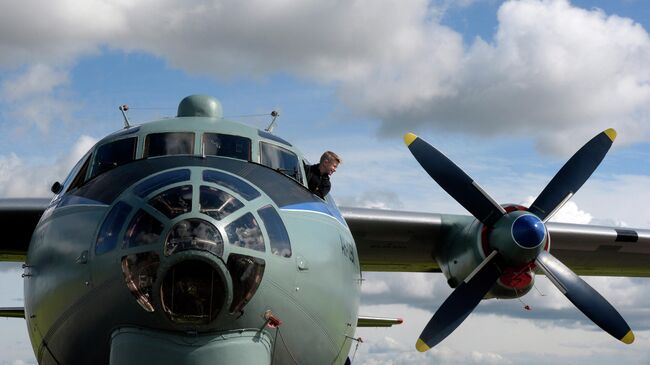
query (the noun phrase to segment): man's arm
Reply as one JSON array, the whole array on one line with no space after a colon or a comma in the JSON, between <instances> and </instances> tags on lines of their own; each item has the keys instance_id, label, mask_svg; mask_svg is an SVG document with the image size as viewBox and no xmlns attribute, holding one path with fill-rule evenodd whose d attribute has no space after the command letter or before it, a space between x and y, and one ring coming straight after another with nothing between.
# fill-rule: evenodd
<instances>
[{"instance_id":1,"label":"man's arm","mask_svg":"<svg viewBox=\"0 0 650 365\"><path fill-rule=\"evenodd\" d=\"M321 178L321 182L318 188L317 196L318 195L324 199L325 197L329 192L331 188L331 186L330 179L328 175L322 175Z\"/></svg>"}]
</instances>

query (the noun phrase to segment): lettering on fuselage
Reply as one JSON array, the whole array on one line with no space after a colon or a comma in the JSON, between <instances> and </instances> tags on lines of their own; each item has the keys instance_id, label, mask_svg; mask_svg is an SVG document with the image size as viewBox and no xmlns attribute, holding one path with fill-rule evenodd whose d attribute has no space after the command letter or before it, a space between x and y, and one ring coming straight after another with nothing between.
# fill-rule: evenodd
<instances>
[{"instance_id":1,"label":"lettering on fuselage","mask_svg":"<svg viewBox=\"0 0 650 365\"><path fill-rule=\"evenodd\" d=\"M352 243L346 239L345 239L341 236L340 238L342 253L343 256L348 258L353 265L355 262L354 249Z\"/></svg>"}]
</instances>

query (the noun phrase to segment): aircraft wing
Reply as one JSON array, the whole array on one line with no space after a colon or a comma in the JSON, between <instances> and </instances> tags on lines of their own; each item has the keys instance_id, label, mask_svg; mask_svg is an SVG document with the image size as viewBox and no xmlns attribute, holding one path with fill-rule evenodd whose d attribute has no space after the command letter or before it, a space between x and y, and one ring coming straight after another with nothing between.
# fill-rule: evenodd
<instances>
[{"instance_id":1,"label":"aircraft wing","mask_svg":"<svg viewBox=\"0 0 650 365\"><path fill-rule=\"evenodd\" d=\"M441 272L439 267L433 256L434 250L441 244L444 236L442 218L440 214L393 211L377 209L351 208L340 208L341 212L349 227L355 240L362 270L367 271L425 272Z\"/></svg>"},{"instance_id":2,"label":"aircraft wing","mask_svg":"<svg viewBox=\"0 0 650 365\"><path fill-rule=\"evenodd\" d=\"M362 271L437 272L441 271L435 259L435 253L444 243L447 235L466 226L472 221L473 217L441 214L406 212L375 209L353 208L341 208L342 214L351 230L356 243ZM579 275L625 276L634 277L650 277L650 230L560 223L548 223L547 227L551 237L551 253Z\"/></svg>"},{"instance_id":3,"label":"aircraft wing","mask_svg":"<svg viewBox=\"0 0 650 365\"><path fill-rule=\"evenodd\" d=\"M5 261L24 262L32 234L42 214L49 204L50 199L46 198L6 198L0 200L0 232L3 233L0 239L0 261Z\"/></svg>"},{"instance_id":4,"label":"aircraft wing","mask_svg":"<svg viewBox=\"0 0 650 365\"><path fill-rule=\"evenodd\" d=\"M358 208L341 208L342 213L355 239L362 269L368 271L425 272L441 272L434 257L435 253L445 241L448 234L469 224L473 218L468 216ZM547 223L551 238L551 252L579 275L597 275L650 277L650 230L558 223ZM10 198L0 200L0 231L5 233L0 241L0 261L24 262L33 230L50 200L46 198Z\"/></svg>"}]
</instances>

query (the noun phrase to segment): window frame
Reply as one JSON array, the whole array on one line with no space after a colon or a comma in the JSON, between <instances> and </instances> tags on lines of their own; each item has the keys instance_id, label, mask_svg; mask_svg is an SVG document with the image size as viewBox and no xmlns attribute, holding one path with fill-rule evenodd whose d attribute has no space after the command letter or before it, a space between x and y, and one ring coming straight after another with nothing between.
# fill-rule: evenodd
<instances>
[{"instance_id":1,"label":"window frame","mask_svg":"<svg viewBox=\"0 0 650 365\"><path fill-rule=\"evenodd\" d=\"M253 154L253 142L251 138L239 135L223 133L213 132L203 132L200 138L201 146L201 153L206 156L223 157L246 161L251 162ZM242 139L247 140L248 144L248 159L241 159L237 157L225 155L209 154L206 153L206 138L210 135L216 135L220 136L241 138Z\"/></svg>"},{"instance_id":2,"label":"window frame","mask_svg":"<svg viewBox=\"0 0 650 365\"><path fill-rule=\"evenodd\" d=\"M131 162L136 161L136 157L138 142L138 136L129 136L129 137L108 141L94 148L92 162L88 173L85 181L88 181L97 177L115 168ZM131 160L107 170L102 171L98 173L95 173L97 160L100 150L104 147L114 143L125 141L126 140L134 140L133 146L133 150L131 156Z\"/></svg>"},{"instance_id":3,"label":"window frame","mask_svg":"<svg viewBox=\"0 0 650 365\"><path fill-rule=\"evenodd\" d=\"M305 179L306 181L303 171L304 168L301 165L302 161L298 154L291 150L277 144L266 141L259 141L259 150L260 164L269 168L275 171L277 171L290 178L301 185L304 185ZM263 163L263 157L264 153L263 144L265 144L274 148L277 150L282 150L294 156L296 161L296 166L298 178L294 177L283 172L278 170L280 168L267 165Z\"/></svg>"},{"instance_id":4,"label":"window frame","mask_svg":"<svg viewBox=\"0 0 650 365\"><path fill-rule=\"evenodd\" d=\"M194 155L196 148L196 137L197 133L193 131L172 131L168 132L161 132L149 133L143 136L142 154L142 158L145 159L170 156L189 155ZM167 134L171 135L173 134L180 135L190 135L189 141L191 141L190 152L188 153L162 154L151 156L149 153L150 141L150 137L156 135L164 135Z\"/></svg>"},{"instance_id":5,"label":"window frame","mask_svg":"<svg viewBox=\"0 0 650 365\"><path fill-rule=\"evenodd\" d=\"M66 178L63 183L63 187L61 190L62 194L59 195L64 195L83 185L87 181L86 177L89 171L90 163L94 157L93 155L94 149L91 149L83 155L80 159L71 170Z\"/></svg>"}]
</instances>

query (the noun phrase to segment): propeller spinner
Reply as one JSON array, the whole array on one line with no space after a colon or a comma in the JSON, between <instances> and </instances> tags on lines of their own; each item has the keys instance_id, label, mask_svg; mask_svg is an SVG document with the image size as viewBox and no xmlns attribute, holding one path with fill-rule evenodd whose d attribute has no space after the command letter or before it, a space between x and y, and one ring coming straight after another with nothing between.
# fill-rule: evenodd
<instances>
[{"instance_id":1,"label":"propeller spinner","mask_svg":"<svg viewBox=\"0 0 650 365\"><path fill-rule=\"evenodd\" d=\"M594 137L572 156L554 177L527 211L507 212L461 169L439 151L412 133L405 134L404 140L410 151L428 174L449 194L489 229L489 247L491 252L483 261L454 291L439 308L423 330L416 344L417 350L423 352L441 342L461 324L489 291L506 269L528 264L539 267L551 281L577 308L602 329L628 345L634 341L634 334L619 313L600 294L544 249L548 234L544 223L567 202L591 175L607 153L617 135L614 129L609 129Z\"/></svg>"}]
</instances>

